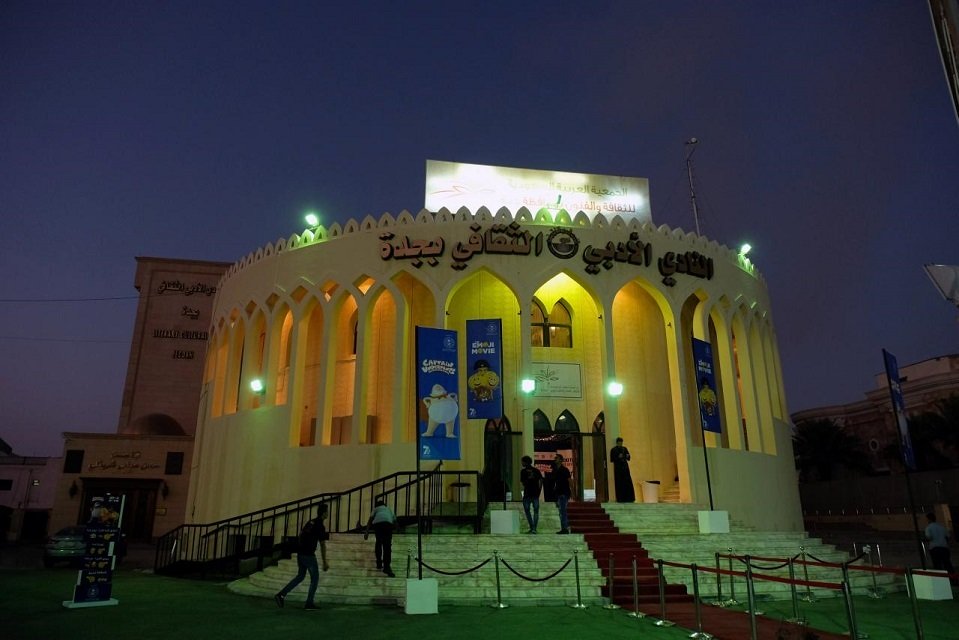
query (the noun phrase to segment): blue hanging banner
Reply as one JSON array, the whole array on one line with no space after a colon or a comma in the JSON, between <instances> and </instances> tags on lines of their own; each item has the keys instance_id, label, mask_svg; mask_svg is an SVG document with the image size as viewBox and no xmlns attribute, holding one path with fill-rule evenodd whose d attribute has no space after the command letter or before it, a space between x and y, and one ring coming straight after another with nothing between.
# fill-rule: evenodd
<instances>
[{"instance_id":1,"label":"blue hanging banner","mask_svg":"<svg viewBox=\"0 0 959 640\"><path fill-rule=\"evenodd\" d=\"M897 362L895 356L883 349L883 354L891 400L896 417L900 438L900 446L904 464L908 470L915 471L916 467L914 451L912 444L901 388Z\"/></svg>"},{"instance_id":2,"label":"blue hanging banner","mask_svg":"<svg viewBox=\"0 0 959 640\"><path fill-rule=\"evenodd\" d=\"M711 344L693 337L692 342L693 354L695 362L698 397L703 430L718 433L722 432L721 420L715 381Z\"/></svg>"},{"instance_id":3,"label":"blue hanging banner","mask_svg":"<svg viewBox=\"0 0 959 640\"><path fill-rule=\"evenodd\" d=\"M416 372L418 443L420 460L461 460L460 440L458 390L458 362L457 335L456 331L416 326Z\"/></svg>"},{"instance_id":4,"label":"blue hanging banner","mask_svg":"<svg viewBox=\"0 0 959 640\"><path fill-rule=\"evenodd\" d=\"M467 350L467 417L471 419L500 419L503 413L501 381L502 363L502 323L500 319L483 319L479 320L468 320L466 324Z\"/></svg>"}]
</instances>

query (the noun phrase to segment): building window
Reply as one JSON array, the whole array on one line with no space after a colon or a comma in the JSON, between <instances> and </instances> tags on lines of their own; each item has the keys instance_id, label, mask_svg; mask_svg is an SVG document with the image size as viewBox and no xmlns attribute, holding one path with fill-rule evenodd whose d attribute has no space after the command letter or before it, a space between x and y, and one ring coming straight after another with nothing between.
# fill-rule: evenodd
<instances>
[{"instance_id":1,"label":"building window","mask_svg":"<svg viewBox=\"0 0 959 640\"><path fill-rule=\"evenodd\" d=\"M8 491L12 490L12 479L0 479L0 491Z\"/></svg>"},{"instance_id":2,"label":"building window","mask_svg":"<svg viewBox=\"0 0 959 640\"><path fill-rule=\"evenodd\" d=\"M84 455L84 450L67 450L64 461L63 473L81 473Z\"/></svg>"},{"instance_id":3,"label":"building window","mask_svg":"<svg viewBox=\"0 0 959 640\"><path fill-rule=\"evenodd\" d=\"M166 475L181 475L182 473L184 456L183 452L168 452L166 457L165 472Z\"/></svg>"},{"instance_id":4,"label":"building window","mask_svg":"<svg viewBox=\"0 0 959 640\"><path fill-rule=\"evenodd\" d=\"M563 302L556 302L548 316L539 301L533 299L532 308L531 333L531 346L539 347L572 348L572 328L570 312Z\"/></svg>"}]
</instances>

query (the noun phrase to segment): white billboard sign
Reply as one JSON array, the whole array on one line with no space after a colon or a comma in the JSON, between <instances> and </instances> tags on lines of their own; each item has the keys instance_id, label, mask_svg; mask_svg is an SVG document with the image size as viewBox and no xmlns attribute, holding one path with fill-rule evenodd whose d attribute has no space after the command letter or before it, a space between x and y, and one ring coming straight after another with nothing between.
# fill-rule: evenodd
<instances>
[{"instance_id":1,"label":"white billboard sign","mask_svg":"<svg viewBox=\"0 0 959 640\"><path fill-rule=\"evenodd\" d=\"M535 213L544 208L553 211L564 210L573 215L582 210L591 219L601 212L608 220L617 214L625 220L651 221L648 180L644 178L609 176L491 166L427 160L425 208L433 212L445 208L454 212L465 206L472 213L484 206L494 213L503 206L514 213L523 206Z\"/></svg>"}]
</instances>

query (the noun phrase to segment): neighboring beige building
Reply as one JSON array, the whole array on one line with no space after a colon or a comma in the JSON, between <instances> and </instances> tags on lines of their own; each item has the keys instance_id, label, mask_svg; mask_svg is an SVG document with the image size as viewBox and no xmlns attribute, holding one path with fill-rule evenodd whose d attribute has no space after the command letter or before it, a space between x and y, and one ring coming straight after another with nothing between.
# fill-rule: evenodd
<instances>
[{"instance_id":1,"label":"neighboring beige building","mask_svg":"<svg viewBox=\"0 0 959 640\"><path fill-rule=\"evenodd\" d=\"M93 496L108 492L126 495L123 529L131 541L150 540L183 523L205 355L214 296L218 281L229 264L213 262L138 257L135 284L140 293L117 434L66 433L62 470L55 493L50 531L85 520Z\"/></svg>"},{"instance_id":2,"label":"neighboring beige building","mask_svg":"<svg viewBox=\"0 0 959 640\"><path fill-rule=\"evenodd\" d=\"M875 374L875 388L864 393L865 399L846 404L811 408L791 414L794 424L821 419L827 419L844 428L847 432L860 438L867 447L873 469L878 472L889 471L889 466L884 454L888 447L898 445L898 427L893 413L886 373ZM904 403L908 416L936 411L936 402L959 394L959 354L941 356L898 367Z\"/></svg>"},{"instance_id":3,"label":"neighboring beige building","mask_svg":"<svg viewBox=\"0 0 959 640\"><path fill-rule=\"evenodd\" d=\"M602 496L608 489L604 462L614 438L622 436L631 450L633 483L656 479L683 502L709 505L691 337L712 343L724 433L705 435L715 507L762 529L802 530L802 522L778 348L766 285L749 259L711 240L623 215L520 210L403 213L321 227L260 248L230 267L218 284L192 464L187 522L210 522L325 491L344 490L400 470L415 469L417 406L414 372L414 328L419 325L464 331L467 319L502 319L504 411L522 445L513 455L535 454L542 443L533 431L533 414L576 421L585 436L602 412L606 439L598 455L572 440L574 464L582 465L581 494L593 485ZM444 462L444 469L484 469L484 421L465 419L466 378L460 376L461 460ZM523 396L519 381L547 371L573 371L572 392L565 397ZM604 393L614 378L624 386L619 398ZM254 377L266 383L262 396L249 388Z\"/></svg>"},{"instance_id":4,"label":"neighboring beige building","mask_svg":"<svg viewBox=\"0 0 959 640\"><path fill-rule=\"evenodd\" d=\"M61 458L19 456L0 438L0 542L31 541L41 540L45 537L51 509L53 505L55 488L59 477Z\"/></svg>"}]
</instances>

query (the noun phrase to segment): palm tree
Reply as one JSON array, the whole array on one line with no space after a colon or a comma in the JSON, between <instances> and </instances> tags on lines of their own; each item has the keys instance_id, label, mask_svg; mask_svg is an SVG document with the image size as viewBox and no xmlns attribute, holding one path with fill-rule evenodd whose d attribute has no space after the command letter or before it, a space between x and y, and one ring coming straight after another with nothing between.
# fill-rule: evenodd
<instances>
[{"instance_id":1,"label":"palm tree","mask_svg":"<svg viewBox=\"0 0 959 640\"><path fill-rule=\"evenodd\" d=\"M830 419L816 419L802 422L796 425L793 444L796 467L800 472L800 480L805 482L817 480L831 480L839 467L859 472L867 473L871 470L862 443L859 438L849 433Z\"/></svg>"}]
</instances>

